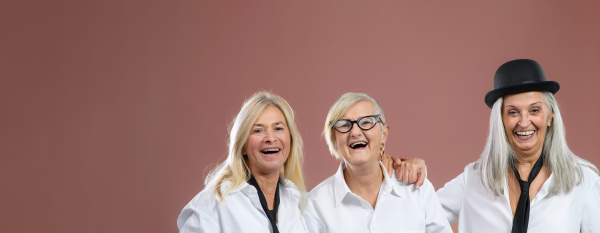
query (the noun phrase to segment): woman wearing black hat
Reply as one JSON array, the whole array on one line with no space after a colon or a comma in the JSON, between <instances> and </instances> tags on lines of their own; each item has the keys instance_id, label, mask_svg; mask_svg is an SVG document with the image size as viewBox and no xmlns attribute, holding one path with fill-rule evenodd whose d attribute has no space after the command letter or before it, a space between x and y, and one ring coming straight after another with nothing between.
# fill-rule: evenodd
<instances>
[{"instance_id":1,"label":"woman wearing black hat","mask_svg":"<svg viewBox=\"0 0 600 233\"><path fill-rule=\"evenodd\" d=\"M600 179L597 168L589 162L574 155L567 146L564 127L559 109L553 94L559 90L559 83L552 81L547 81L540 65L532 60L523 59L506 62L498 69L494 78L494 89L486 95L485 102L491 109L490 128L486 145L480 159L466 167L463 173L448 183L436 193L446 212L449 222L459 222L459 232L600 232Z\"/></svg>"}]
</instances>

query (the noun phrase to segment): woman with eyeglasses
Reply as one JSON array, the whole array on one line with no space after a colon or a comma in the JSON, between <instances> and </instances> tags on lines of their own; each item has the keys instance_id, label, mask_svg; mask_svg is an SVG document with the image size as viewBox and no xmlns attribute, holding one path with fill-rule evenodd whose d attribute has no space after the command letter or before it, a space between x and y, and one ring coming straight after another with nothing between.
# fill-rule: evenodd
<instances>
[{"instance_id":1,"label":"woman with eyeglasses","mask_svg":"<svg viewBox=\"0 0 600 233\"><path fill-rule=\"evenodd\" d=\"M389 131L382 108L373 98L365 94L357 93L346 93L339 98L330 109L325 123L324 134L330 151L333 156L342 161L337 173L327 179L313 189L309 195L310 202L303 216L308 232L452 232L443 210L437 198L432 185L427 179L421 188L415 189L414 185L405 184L396 179L386 176L387 170L379 160L384 154L385 145Z\"/></svg>"}]
</instances>

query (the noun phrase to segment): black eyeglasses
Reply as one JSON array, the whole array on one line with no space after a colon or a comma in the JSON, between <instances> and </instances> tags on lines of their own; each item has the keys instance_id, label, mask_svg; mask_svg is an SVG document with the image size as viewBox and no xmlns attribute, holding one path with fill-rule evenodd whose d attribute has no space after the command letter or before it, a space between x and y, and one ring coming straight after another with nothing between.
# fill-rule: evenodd
<instances>
[{"instance_id":1,"label":"black eyeglasses","mask_svg":"<svg viewBox=\"0 0 600 233\"><path fill-rule=\"evenodd\" d=\"M356 123L359 128L363 130L369 130L373 128L379 120L380 119L380 115L368 115L370 116L366 116L362 117L355 121L353 121L346 119L342 119L338 120L334 123L333 121L330 121L330 123L335 130L341 133L345 133L350 131L353 127L354 123ZM382 124L384 124L383 121Z\"/></svg>"}]
</instances>

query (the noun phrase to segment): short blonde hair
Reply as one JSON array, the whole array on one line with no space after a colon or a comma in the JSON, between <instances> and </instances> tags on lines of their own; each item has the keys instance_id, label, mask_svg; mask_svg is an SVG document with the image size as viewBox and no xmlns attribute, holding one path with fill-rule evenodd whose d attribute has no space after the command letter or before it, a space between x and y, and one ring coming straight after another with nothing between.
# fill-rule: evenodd
<instances>
[{"instance_id":1,"label":"short blonde hair","mask_svg":"<svg viewBox=\"0 0 600 233\"><path fill-rule=\"evenodd\" d=\"M277 107L283 114L290 132L291 142L291 147L290 154L282 167L280 172L289 180L293 182L302 193L306 192L302 171L303 155L303 142L294 119L293 111L287 102L279 96L270 92L260 91L245 101L240 111L230 126L229 132L228 151L227 159L210 172L205 181L206 188L212 189L223 201L228 193L238 187L249 179L250 172L247 158L244 158L242 152L247 142L253 125L259 115L266 107L271 105ZM223 194L221 191L221 184L227 180L231 181L232 185L226 188Z\"/></svg>"},{"instance_id":2,"label":"short blonde hair","mask_svg":"<svg viewBox=\"0 0 600 233\"><path fill-rule=\"evenodd\" d=\"M330 109L326 119L323 134L329 148L330 153L338 160L342 160L343 158L338 148L337 149L335 134L333 126L330 122L335 122L339 120L348 110L351 107L357 103L363 101L368 101L373 103L375 107L376 114L380 115L380 119L383 124L379 125L383 130L383 125L385 125L385 117L382 109L379 103L369 95L362 93L354 93L350 92L342 95L340 97L333 105Z\"/></svg>"}]
</instances>

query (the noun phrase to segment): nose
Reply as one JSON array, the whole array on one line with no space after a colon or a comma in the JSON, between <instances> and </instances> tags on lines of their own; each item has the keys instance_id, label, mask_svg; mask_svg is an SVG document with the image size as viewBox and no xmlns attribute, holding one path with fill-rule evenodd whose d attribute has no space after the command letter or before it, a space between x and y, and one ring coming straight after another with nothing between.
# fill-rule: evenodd
<instances>
[{"instance_id":1,"label":"nose","mask_svg":"<svg viewBox=\"0 0 600 233\"><path fill-rule=\"evenodd\" d=\"M353 126L351 130L350 131L351 136L360 136L362 134L362 130L359 126L358 128L358 122L352 122ZM356 124L356 126L353 125Z\"/></svg>"},{"instance_id":2,"label":"nose","mask_svg":"<svg viewBox=\"0 0 600 233\"><path fill-rule=\"evenodd\" d=\"M531 120L530 122L528 114L522 114L521 118L519 120L518 124L523 128L524 128L528 127L531 123Z\"/></svg>"},{"instance_id":3,"label":"nose","mask_svg":"<svg viewBox=\"0 0 600 233\"><path fill-rule=\"evenodd\" d=\"M275 135L274 134L274 133L269 130L265 130L264 139L265 142L274 142L276 139Z\"/></svg>"}]
</instances>

